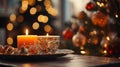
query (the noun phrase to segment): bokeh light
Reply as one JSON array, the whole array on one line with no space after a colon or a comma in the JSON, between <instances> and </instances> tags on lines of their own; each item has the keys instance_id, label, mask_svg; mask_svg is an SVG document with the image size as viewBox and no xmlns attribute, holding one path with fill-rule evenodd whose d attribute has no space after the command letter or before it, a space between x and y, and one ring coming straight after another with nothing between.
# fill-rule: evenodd
<instances>
[{"instance_id":1,"label":"bokeh light","mask_svg":"<svg viewBox=\"0 0 120 67\"><path fill-rule=\"evenodd\" d=\"M11 23L12 22L16 21L16 16L13 12L13 14L11 14L9 20L10 18Z\"/></svg>"},{"instance_id":2,"label":"bokeh light","mask_svg":"<svg viewBox=\"0 0 120 67\"><path fill-rule=\"evenodd\" d=\"M7 26L7 30L9 31L13 30L13 26L14 27L12 23L8 23Z\"/></svg>"},{"instance_id":3,"label":"bokeh light","mask_svg":"<svg viewBox=\"0 0 120 67\"><path fill-rule=\"evenodd\" d=\"M39 15L38 18L39 23L40 22L47 23L49 19L48 18L48 17L43 15Z\"/></svg>"},{"instance_id":4,"label":"bokeh light","mask_svg":"<svg viewBox=\"0 0 120 67\"><path fill-rule=\"evenodd\" d=\"M38 18L39 23L40 22L44 21L44 16L43 15L39 15Z\"/></svg>"},{"instance_id":5,"label":"bokeh light","mask_svg":"<svg viewBox=\"0 0 120 67\"><path fill-rule=\"evenodd\" d=\"M12 37L8 37L7 40L8 45L12 45L13 43L13 38Z\"/></svg>"},{"instance_id":6,"label":"bokeh light","mask_svg":"<svg viewBox=\"0 0 120 67\"><path fill-rule=\"evenodd\" d=\"M52 31L52 27L49 25L45 25L44 29L46 33L47 32L51 32Z\"/></svg>"},{"instance_id":7,"label":"bokeh light","mask_svg":"<svg viewBox=\"0 0 120 67\"><path fill-rule=\"evenodd\" d=\"M38 22L34 22L32 26L33 29L35 30L39 29L40 26Z\"/></svg>"},{"instance_id":8,"label":"bokeh light","mask_svg":"<svg viewBox=\"0 0 120 67\"><path fill-rule=\"evenodd\" d=\"M46 9L49 14L53 16L57 16L58 14L57 10L52 7L50 0L45 0L44 3Z\"/></svg>"},{"instance_id":9,"label":"bokeh light","mask_svg":"<svg viewBox=\"0 0 120 67\"><path fill-rule=\"evenodd\" d=\"M35 5L36 1L37 0L28 0L28 4L31 6Z\"/></svg>"},{"instance_id":10,"label":"bokeh light","mask_svg":"<svg viewBox=\"0 0 120 67\"><path fill-rule=\"evenodd\" d=\"M26 11L28 7L28 1L27 0L23 0L22 3L21 9L24 11Z\"/></svg>"},{"instance_id":11,"label":"bokeh light","mask_svg":"<svg viewBox=\"0 0 120 67\"><path fill-rule=\"evenodd\" d=\"M48 18L47 16L44 16L44 19L43 23L47 23L49 19Z\"/></svg>"},{"instance_id":12,"label":"bokeh light","mask_svg":"<svg viewBox=\"0 0 120 67\"><path fill-rule=\"evenodd\" d=\"M44 3L45 7L51 7L51 3L50 0L45 0Z\"/></svg>"},{"instance_id":13,"label":"bokeh light","mask_svg":"<svg viewBox=\"0 0 120 67\"><path fill-rule=\"evenodd\" d=\"M37 10L35 7L32 7L30 10L30 14L32 15L36 14Z\"/></svg>"}]
</instances>

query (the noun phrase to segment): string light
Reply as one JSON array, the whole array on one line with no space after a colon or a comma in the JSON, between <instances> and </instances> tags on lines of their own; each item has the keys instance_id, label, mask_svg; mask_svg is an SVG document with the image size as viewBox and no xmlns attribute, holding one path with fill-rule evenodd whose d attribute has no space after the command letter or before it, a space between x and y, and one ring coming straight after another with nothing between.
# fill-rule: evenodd
<instances>
[{"instance_id":1,"label":"string light","mask_svg":"<svg viewBox=\"0 0 120 67\"><path fill-rule=\"evenodd\" d=\"M46 33L47 32L51 32L52 28L50 25L45 25L44 29Z\"/></svg>"},{"instance_id":2,"label":"string light","mask_svg":"<svg viewBox=\"0 0 120 67\"><path fill-rule=\"evenodd\" d=\"M16 20L16 15L14 13L10 15L10 21L13 22Z\"/></svg>"},{"instance_id":3,"label":"string light","mask_svg":"<svg viewBox=\"0 0 120 67\"><path fill-rule=\"evenodd\" d=\"M107 54L107 50L104 50L103 53L106 54Z\"/></svg>"},{"instance_id":4,"label":"string light","mask_svg":"<svg viewBox=\"0 0 120 67\"><path fill-rule=\"evenodd\" d=\"M110 38L108 35L106 38L109 42Z\"/></svg>"},{"instance_id":5,"label":"string light","mask_svg":"<svg viewBox=\"0 0 120 67\"><path fill-rule=\"evenodd\" d=\"M80 53L84 55L85 53L86 55L86 51L82 51L84 50L80 51Z\"/></svg>"},{"instance_id":6,"label":"string light","mask_svg":"<svg viewBox=\"0 0 120 67\"><path fill-rule=\"evenodd\" d=\"M28 4L31 6L35 5L36 1L37 0L28 0Z\"/></svg>"},{"instance_id":7,"label":"string light","mask_svg":"<svg viewBox=\"0 0 120 67\"><path fill-rule=\"evenodd\" d=\"M99 7L104 7L105 6L104 3L96 2Z\"/></svg>"},{"instance_id":8,"label":"string light","mask_svg":"<svg viewBox=\"0 0 120 67\"><path fill-rule=\"evenodd\" d=\"M83 50L84 48L85 47L81 46L80 49Z\"/></svg>"},{"instance_id":9,"label":"string light","mask_svg":"<svg viewBox=\"0 0 120 67\"><path fill-rule=\"evenodd\" d=\"M38 22L34 22L32 26L34 30L35 30L39 29L39 25L40 26Z\"/></svg>"},{"instance_id":10,"label":"string light","mask_svg":"<svg viewBox=\"0 0 120 67\"><path fill-rule=\"evenodd\" d=\"M44 16L44 20L43 23L47 23L48 21L48 17L46 16Z\"/></svg>"},{"instance_id":11,"label":"string light","mask_svg":"<svg viewBox=\"0 0 120 67\"><path fill-rule=\"evenodd\" d=\"M39 15L38 18L39 23L40 22L47 23L49 19L48 18L48 17L43 15Z\"/></svg>"},{"instance_id":12,"label":"string light","mask_svg":"<svg viewBox=\"0 0 120 67\"><path fill-rule=\"evenodd\" d=\"M7 26L7 30L9 31L13 30L13 26L14 27L12 23L8 23Z\"/></svg>"},{"instance_id":13,"label":"string light","mask_svg":"<svg viewBox=\"0 0 120 67\"><path fill-rule=\"evenodd\" d=\"M118 14L115 14L115 17L118 18Z\"/></svg>"},{"instance_id":14,"label":"string light","mask_svg":"<svg viewBox=\"0 0 120 67\"><path fill-rule=\"evenodd\" d=\"M108 48L106 47L108 46L105 42L104 47L104 48Z\"/></svg>"},{"instance_id":15,"label":"string light","mask_svg":"<svg viewBox=\"0 0 120 67\"><path fill-rule=\"evenodd\" d=\"M30 10L30 14L32 15L36 14L37 10L35 7L32 7Z\"/></svg>"},{"instance_id":16,"label":"string light","mask_svg":"<svg viewBox=\"0 0 120 67\"><path fill-rule=\"evenodd\" d=\"M12 45L13 43L13 38L12 37L8 37L7 40L8 45Z\"/></svg>"},{"instance_id":17,"label":"string light","mask_svg":"<svg viewBox=\"0 0 120 67\"><path fill-rule=\"evenodd\" d=\"M21 7L22 11L26 11L28 7L28 1L27 0L23 0L22 2L22 6Z\"/></svg>"},{"instance_id":18,"label":"string light","mask_svg":"<svg viewBox=\"0 0 120 67\"><path fill-rule=\"evenodd\" d=\"M100 5L100 2L97 1L97 3L96 1L97 5Z\"/></svg>"}]
</instances>

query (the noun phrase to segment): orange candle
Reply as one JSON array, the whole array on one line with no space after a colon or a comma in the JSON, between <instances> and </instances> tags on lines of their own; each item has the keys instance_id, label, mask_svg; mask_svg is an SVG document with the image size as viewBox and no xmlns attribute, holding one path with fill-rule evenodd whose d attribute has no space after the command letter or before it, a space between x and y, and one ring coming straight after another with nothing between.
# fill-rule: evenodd
<instances>
[{"instance_id":1,"label":"orange candle","mask_svg":"<svg viewBox=\"0 0 120 67\"><path fill-rule=\"evenodd\" d=\"M37 48L38 40L37 35L28 35L28 29L26 29L26 35L18 35L17 38L17 46L19 49L23 47L25 47L29 49L29 50L33 50Z\"/></svg>"}]
</instances>

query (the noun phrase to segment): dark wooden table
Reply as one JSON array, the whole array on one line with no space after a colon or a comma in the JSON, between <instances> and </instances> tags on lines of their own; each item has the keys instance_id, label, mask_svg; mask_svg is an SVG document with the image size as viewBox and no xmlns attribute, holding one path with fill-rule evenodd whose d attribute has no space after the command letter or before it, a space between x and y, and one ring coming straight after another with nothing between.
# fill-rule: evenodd
<instances>
[{"instance_id":1,"label":"dark wooden table","mask_svg":"<svg viewBox=\"0 0 120 67\"><path fill-rule=\"evenodd\" d=\"M70 54L62 57L60 57L58 58L53 60L43 61L29 62L30 61L26 62L13 62L1 61L1 64L8 64L13 65L17 67L90 67L99 66L103 67L100 65L105 65L107 67L108 64L108 67L111 67L109 66L114 67L120 67L120 63L119 65L120 61L120 59L114 58L102 57L90 56L86 56L71 54Z\"/></svg>"}]
</instances>

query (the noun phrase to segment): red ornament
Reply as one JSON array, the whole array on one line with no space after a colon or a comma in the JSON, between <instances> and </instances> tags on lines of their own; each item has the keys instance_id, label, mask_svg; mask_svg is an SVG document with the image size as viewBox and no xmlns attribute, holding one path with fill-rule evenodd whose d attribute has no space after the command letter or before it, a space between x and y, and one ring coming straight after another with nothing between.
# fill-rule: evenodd
<instances>
[{"instance_id":1,"label":"red ornament","mask_svg":"<svg viewBox=\"0 0 120 67\"><path fill-rule=\"evenodd\" d=\"M78 32L76 32L78 33L74 35L72 39L74 46L78 47L83 46L85 45L86 41L86 37L82 34Z\"/></svg>"},{"instance_id":2,"label":"red ornament","mask_svg":"<svg viewBox=\"0 0 120 67\"><path fill-rule=\"evenodd\" d=\"M102 27L106 26L109 20L108 16L101 12L102 11L98 11L92 15L92 22L94 25L98 25L98 26Z\"/></svg>"},{"instance_id":3,"label":"red ornament","mask_svg":"<svg viewBox=\"0 0 120 67\"><path fill-rule=\"evenodd\" d=\"M95 8L95 4L91 2L89 2L86 6L85 8L90 11L94 9Z\"/></svg>"},{"instance_id":4,"label":"red ornament","mask_svg":"<svg viewBox=\"0 0 120 67\"><path fill-rule=\"evenodd\" d=\"M72 39L72 38L74 34L72 30L70 29L65 29L65 31L64 29L62 33L64 40L68 40Z\"/></svg>"}]
</instances>

